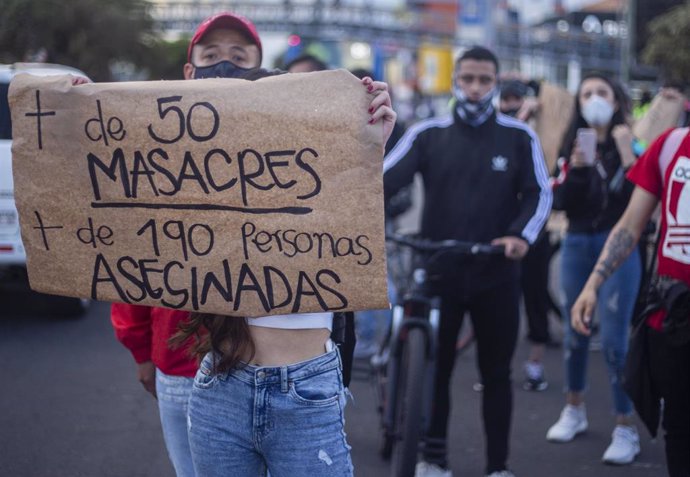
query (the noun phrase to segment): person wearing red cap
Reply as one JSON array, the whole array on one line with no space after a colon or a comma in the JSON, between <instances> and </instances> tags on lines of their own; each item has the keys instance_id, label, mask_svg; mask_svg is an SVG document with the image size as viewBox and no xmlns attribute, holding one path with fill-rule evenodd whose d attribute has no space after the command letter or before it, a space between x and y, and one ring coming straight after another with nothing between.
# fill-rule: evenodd
<instances>
[{"instance_id":1,"label":"person wearing red cap","mask_svg":"<svg viewBox=\"0 0 690 477\"><path fill-rule=\"evenodd\" d=\"M129 349L137 364L138 379L147 391L157 398L165 443L171 461L178 477L195 476L189 444L187 425L187 404L198 365L192 357L188 345L171 349L168 341L178 330L179 323L188 319L189 313L185 311L115 303L111 308L111 320L118 340ZM227 12L222 12L208 18L199 25L189 45L188 60L183 69L185 79L196 79L214 77L240 77L246 72L260 66L262 58L262 45L255 26L246 18Z\"/></svg>"},{"instance_id":2,"label":"person wearing red cap","mask_svg":"<svg viewBox=\"0 0 690 477\"><path fill-rule=\"evenodd\" d=\"M262 45L255 26L246 18L227 12L223 12L210 17L200 24L190 42L188 50L188 62L184 66L184 79L195 79L220 77L225 78L240 78L248 71L260 66L262 58Z\"/></svg>"}]
</instances>

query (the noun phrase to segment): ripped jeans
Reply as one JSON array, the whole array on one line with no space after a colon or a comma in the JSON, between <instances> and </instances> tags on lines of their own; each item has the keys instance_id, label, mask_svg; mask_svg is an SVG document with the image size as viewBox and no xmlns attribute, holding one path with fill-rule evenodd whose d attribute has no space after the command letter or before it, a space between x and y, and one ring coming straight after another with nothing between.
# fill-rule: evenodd
<instances>
[{"instance_id":1,"label":"ripped jeans","mask_svg":"<svg viewBox=\"0 0 690 477\"><path fill-rule=\"evenodd\" d=\"M614 408L616 415L628 415L632 413L632 403L620 384L628 347L629 326L631 321L641 278L641 261L637 247L630 255L602 286L599 291L595 320L599 322L599 331L601 335L602 351L607 367L612 391ZM563 316L565 320L566 333L564 344L567 390L574 392L583 392L586 387L586 376L590 339L573 330L570 323L570 311L573 305L594 267L608 236L608 231L599 233L567 233L561 248L561 285L564 293L563 308Z\"/></svg>"},{"instance_id":2,"label":"ripped jeans","mask_svg":"<svg viewBox=\"0 0 690 477\"><path fill-rule=\"evenodd\" d=\"M265 476L268 470L271 477L352 477L353 468L344 429L344 413L345 395L342 380L340 357L337 349L303 362L281 367L259 367L250 365L225 373L215 374L211 372L213 355L208 354L202 362L195 378L189 405L189 438L195 470L198 477L252 477Z\"/></svg>"}]
</instances>

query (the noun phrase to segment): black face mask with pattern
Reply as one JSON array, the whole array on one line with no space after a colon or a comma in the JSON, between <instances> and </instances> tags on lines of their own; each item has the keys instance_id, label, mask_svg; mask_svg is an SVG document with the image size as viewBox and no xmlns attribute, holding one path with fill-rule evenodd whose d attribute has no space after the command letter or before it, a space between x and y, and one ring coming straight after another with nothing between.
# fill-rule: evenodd
<instances>
[{"instance_id":1,"label":"black face mask with pattern","mask_svg":"<svg viewBox=\"0 0 690 477\"><path fill-rule=\"evenodd\" d=\"M242 68L226 60L227 61L222 61L213 65L204 67L199 67L195 66L194 79L215 78L240 78L253 68Z\"/></svg>"},{"instance_id":2,"label":"black face mask with pattern","mask_svg":"<svg viewBox=\"0 0 690 477\"><path fill-rule=\"evenodd\" d=\"M495 86L476 102L471 102L461 88L454 84L453 89L454 95L457 101L456 108L458 114L463 121L472 126L476 127L484 123L494 112L493 99L496 92Z\"/></svg>"}]
</instances>

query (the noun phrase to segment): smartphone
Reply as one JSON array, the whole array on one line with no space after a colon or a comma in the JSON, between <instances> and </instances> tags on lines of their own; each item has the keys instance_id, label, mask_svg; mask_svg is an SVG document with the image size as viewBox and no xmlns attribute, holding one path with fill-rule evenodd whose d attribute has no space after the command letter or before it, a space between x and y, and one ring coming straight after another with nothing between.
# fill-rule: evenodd
<instances>
[{"instance_id":1,"label":"smartphone","mask_svg":"<svg viewBox=\"0 0 690 477\"><path fill-rule=\"evenodd\" d=\"M593 166L595 161L596 148L597 144L597 138L596 131L591 128L581 128L577 130L577 144L582 152L585 163L589 166Z\"/></svg>"}]
</instances>

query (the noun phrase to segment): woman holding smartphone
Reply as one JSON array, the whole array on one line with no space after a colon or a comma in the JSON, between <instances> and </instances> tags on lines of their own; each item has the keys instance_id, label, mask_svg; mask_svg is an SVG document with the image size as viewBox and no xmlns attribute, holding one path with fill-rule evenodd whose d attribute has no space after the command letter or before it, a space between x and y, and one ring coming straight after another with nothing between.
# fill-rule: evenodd
<instances>
[{"instance_id":1,"label":"woman holding smartphone","mask_svg":"<svg viewBox=\"0 0 690 477\"><path fill-rule=\"evenodd\" d=\"M570 310L595 264L610 231L625 209L634 187L625 177L625 172L635 161L632 145L633 137L627 122L630 111L630 101L618 84L606 76L593 74L585 77L578 88L574 115L562 144L558 175L554 185L554 208L564 210L569 220L569 227L561 249L561 284L564 298L563 313L566 335L564 342L566 377L566 404L558 420L547 432L547 440L554 442L568 442L588 428L584 398L590 338L574 331L570 325ZM632 404L622 387L621 380L627 349L629 327L638 291L642 268L639 254L636 250L600 290L597 313L602 341L602 353L607 365L616 419L611 443L603 455L603 462L611 464L630 464L639 452L639 437L631 422Z\"/></svg>"}]
</instances>

